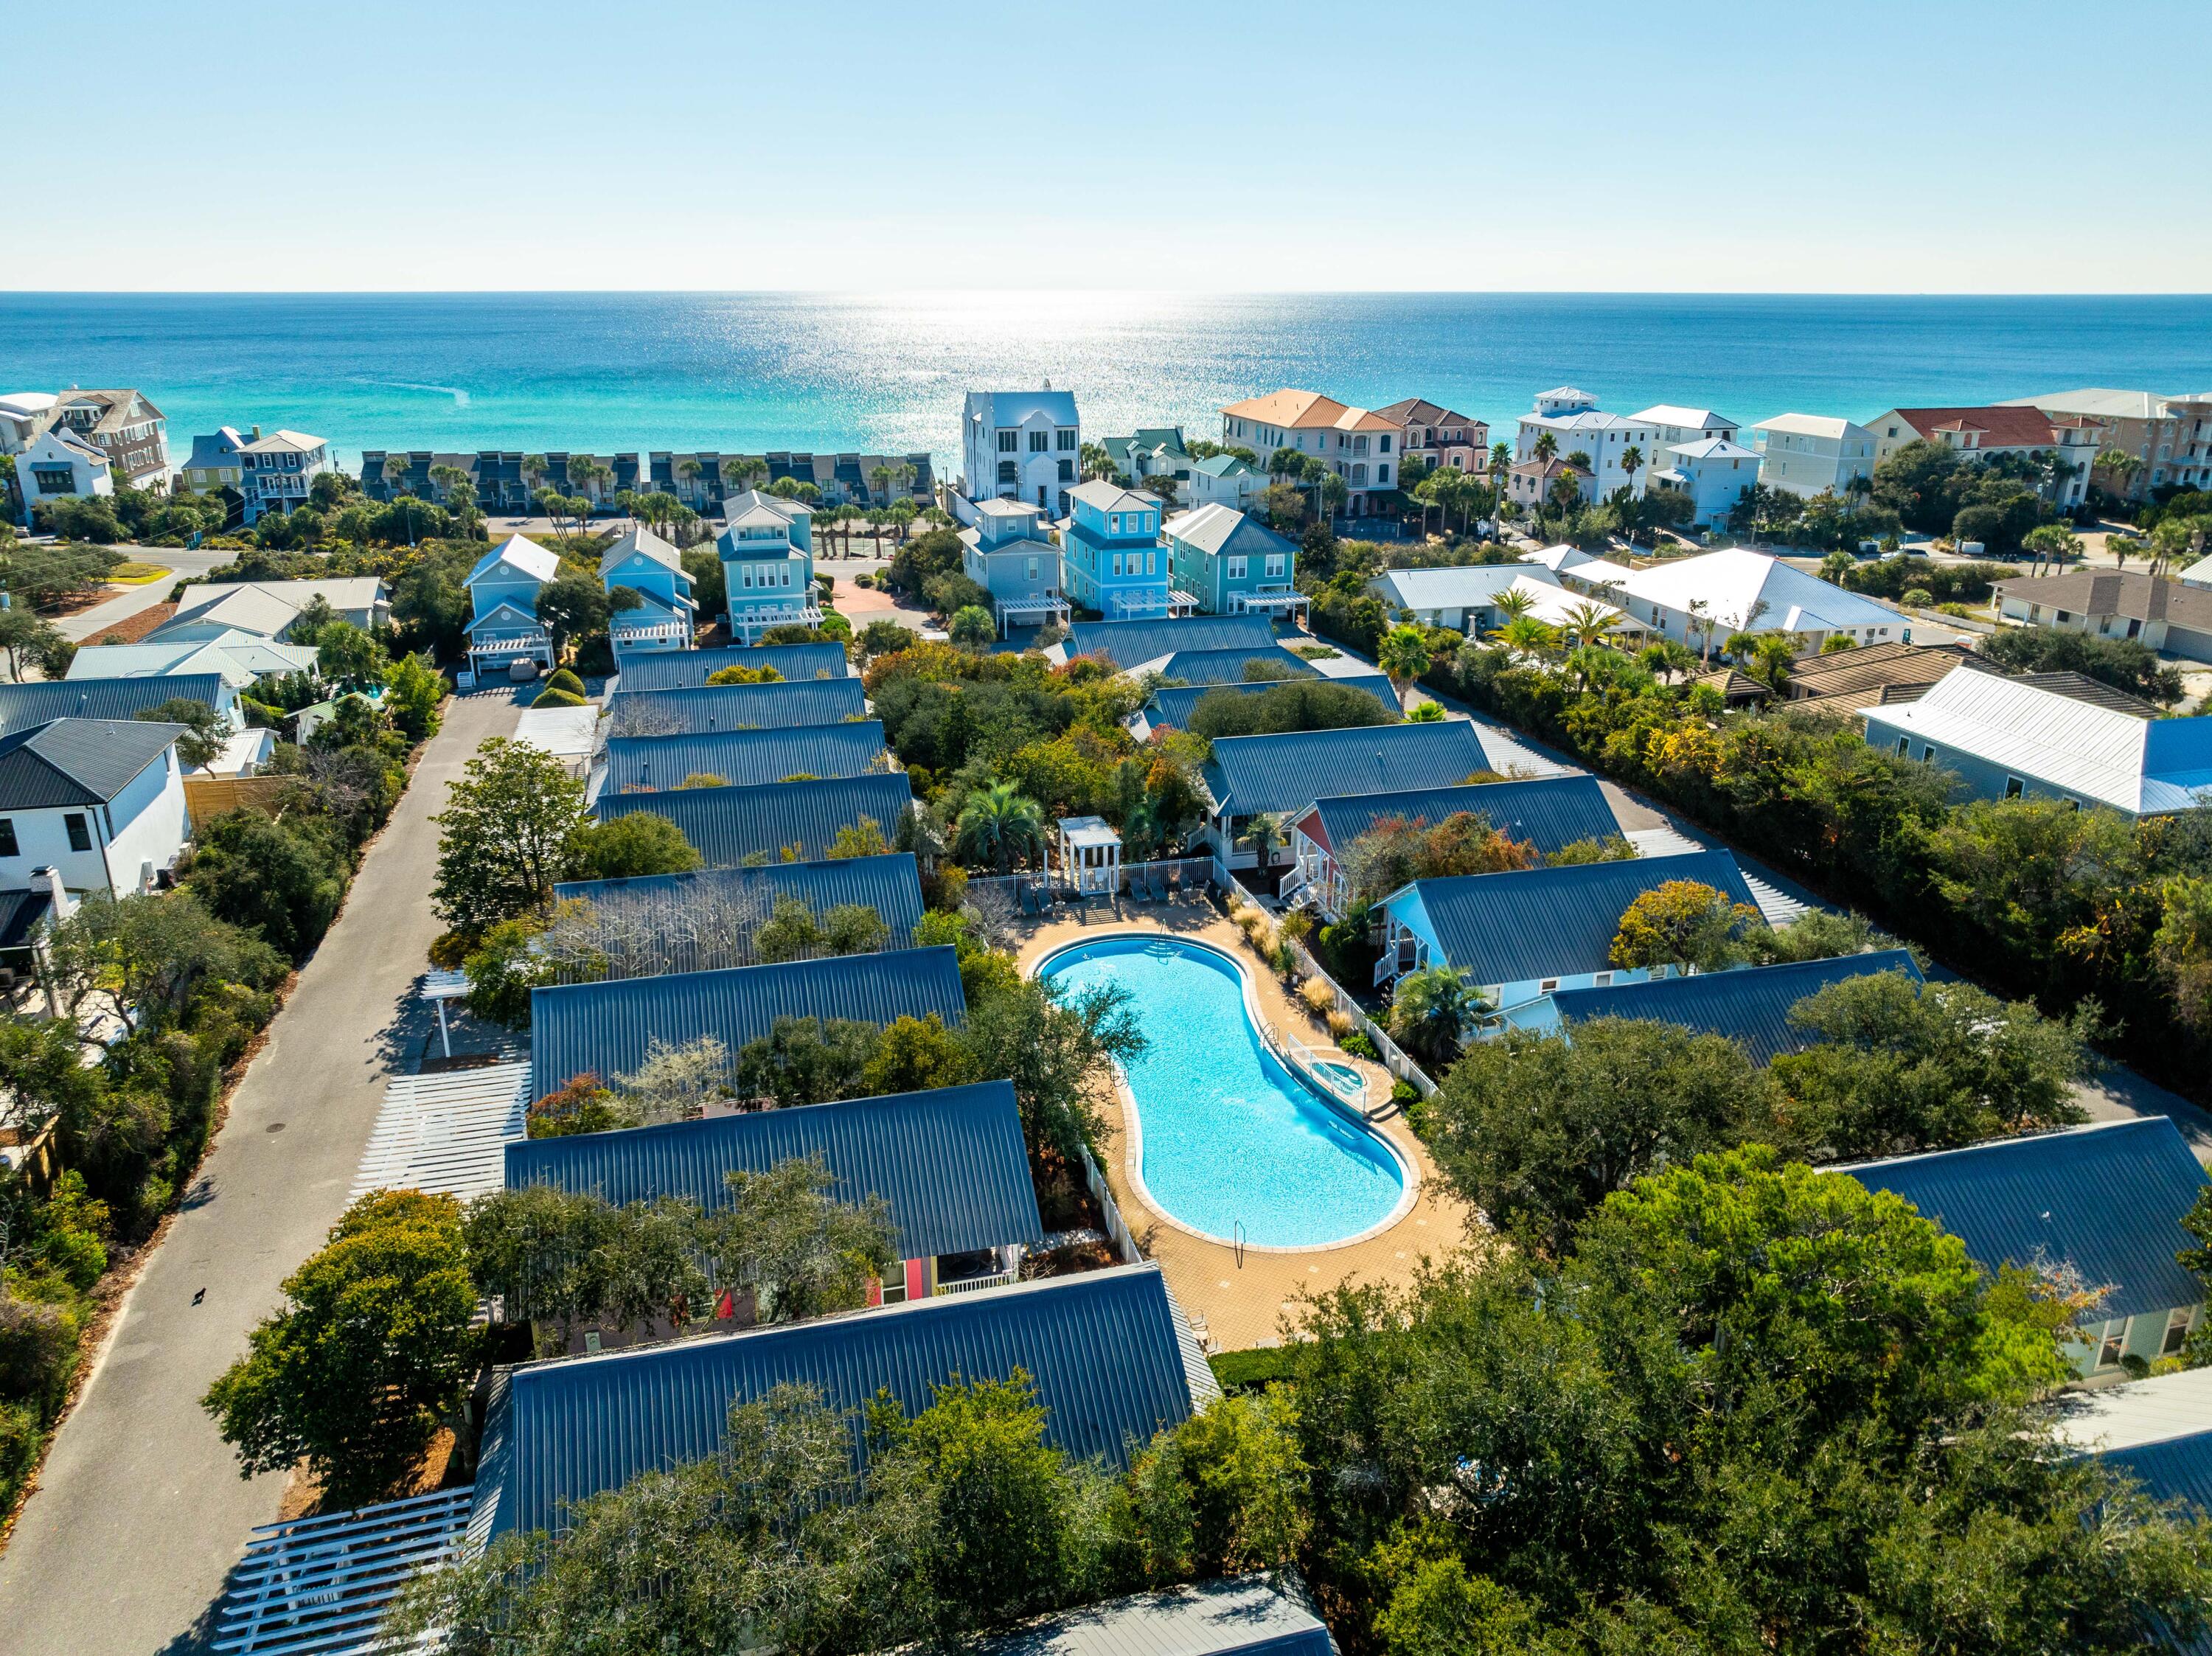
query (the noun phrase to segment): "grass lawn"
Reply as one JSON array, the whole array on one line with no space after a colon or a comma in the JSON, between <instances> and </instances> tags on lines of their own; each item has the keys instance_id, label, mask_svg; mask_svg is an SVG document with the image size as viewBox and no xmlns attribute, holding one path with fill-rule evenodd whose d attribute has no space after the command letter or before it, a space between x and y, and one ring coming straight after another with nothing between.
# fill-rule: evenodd
<instances>
[{"instance_id":1,"label":"grass lawn","mask_svg":"<svg viewBox=\"0 0 2212 1656\"><path fill-rule=\"evenodd\" d=\"M109 572L108 579L117 584L143 585L170 575L173 572L166 567L134 561L126 561Z\"/></svg>"}]
</instances>

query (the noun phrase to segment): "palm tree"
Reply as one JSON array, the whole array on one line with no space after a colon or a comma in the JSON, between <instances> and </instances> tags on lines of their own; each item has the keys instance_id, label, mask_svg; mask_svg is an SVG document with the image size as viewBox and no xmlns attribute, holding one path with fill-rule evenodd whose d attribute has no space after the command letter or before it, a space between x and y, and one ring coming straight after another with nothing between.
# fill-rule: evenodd
<instances>
[{"instance_id":1,"label":"palm tree","mask_svg":"<svg viewBox=\"0 0 2212 1656\"><path fill-rule=\"evenodd\" d=\"M525 456L520 464L520 470L533 494L550 473L550 466L545 456L542 454L530 454Z\"/></svg>"},{"instance_id":2,"label":"palm tree","mask_svg":"<svg viewBox=\"0 0 2212 1656\"><path fill-rule=\"evenodd\" d=\"M1484 996L1449 966L1440 964L1418 969L1400 976L1394 990L1389 1017L1391 1034L1413 1055L1437 1064L1455 1058L1468 1034L1490 1007Z\"/></svg>"},{"instance_id":3,"label":"palm tree","mask_svg":"<svg viewBox=\"0 0 2212 1656\"><path fill-rule=\"evenodd\" d=\"M720 465L720 475L728 488L740 494L755 488L768 476L769 469L765 460L760 457L734 456L723 458Z\"/></svg>"},{"instance_id":4,"label":"palm tree","mask_svg":"<svg viewBox=\"0 0 2212 1656\"><path fill-rule=\"evenodd\" d=\"M1498 634L1498 637L1511 649L1542 655L1557 644L1557 634L1553 628L1531 616L1523 615L1510 621Z\"/></svg>"},{"instance_id":5,"label":"palm tree","mask_svg":"<svg viewBox=\"0 0 2212 1656\"><path fill-rule=\"evenodd\" d=\"M1273 849L1281 840L1282 830L1279 819L1272 813L1260 812L1247 819L1244 837L1258 853L1258 867L1263 870L1268 868Z\"/></svg>"},{"instance_id":6,"label":"palm tree","mask_svg":"<svg viewBox=\"0 0 2212 1656\"><path fill-rule=\"evenodd\" d=\"M1644 457L1639 446L1632 443L1624 451L1620 458L1620 464L1627 488L1632 493L1634 474L1644 467Z\"/></svg>"},{"instance_id":7,"label":"palm tree","mask_svg":"<svg viewBox=\"0 0 2212 1656\"><path fill-rule=\"evenodd\" d=\"M887 504L891 490L892 468L887 464L879 464L871 470L868 475L871 484L883 501Z\"/></svg>"},{"instance_id":8,"label":"palm tree","mask_svg":"<svg viewBox=\"0 0 2212 1656\"><path fill-rule=\"evenodd\" d=\"M1550 430L1545 430L1540 434L1534 445L1534 456L1540 462L1547 463L1556 457L1558 451L1557 439Z\"/></svg>"},{"instance_id":9,"label":"palm tree","mask_svg":"<svg viewBox=\"0 0 2212 1656\"><path fill-rule=\"evenodd\" d=\"M2143 470L2144 462L2142 458L2128 451L2117 448L2106 448L2099 451L2093 464L2092 473L2102 471L2118 485L2110 491L2124 499L2136 476Z\"/></svg>"},{"instance_id":10,"label":"palm tree","mask_svg":"<svg viewBox=\"0 0 2212 1656\"><path fill-rule=\"evenodd\" d=\"M1648 646L1639 652L1638 659L1655 676L1671 682L1675 676L1686 673L1698 664L1696 654L1681 643L1662 638Z\"/></svg>"},{"instance_id":11,"label":"palm tree","mask_svg":"<svg viewBox=\"0 0 2212 1656\"><path fill-rule=\"evenodd\" d=\"M407 456L393 453L387 455L382 468L391 493L395 495L404 490L410 465Z\"/></svg>"},{"instance_id":12,"label":"palm tree","mask_svg":"<svg viewBox=\"0 0 2212 1656\"><path fill-rule=\"evenodd\" d=\"M1083 443L1079 452L1079 465L1081 476L1085 480L1113 476L1115 469L1110 456L1103 445L1096 442Z\"/></svg>"},{"instance_id":13,"label":"palm tree","mask_svg":"<svg viewBox=\"0 0 2212 1656\"><path fill-rule=\"evenodd\" d=\"M1607 606L1585 601L1571 608L1562 616L1560 629L1563 634L1580 644L1593 645L1600 642L1606 634L1619 625L1620 617Z\"/></svg>"},{"instance_id":14,"label":"palm tree","mask_svg":"<svg viewBox=\"0 0 2212 1656\"><path fill-rule=\"evenodd\" d=\"M1531 614L1538 600L1534 592L1516 584L1498 593L1492 600L1492 605L1510 622L1519 620Z\"/></svg>"},{"instance_id":15,"label":"palm tree","mask_svg":"<svg viewBox=\"0 0 2212 1656\"><path fill-rule=\"evenodd\" d=\"M1419 627L1406 622L1395 627L1380 640L1376 653L1377 664L1389 676L1402 706L1407 689L1430 667L1432 658L1425 633Z\"/></svg>"},{"instance_id":16,"label":"palm tree","mask_svg":"<svg viewBox=\"0 0 2212 1656\"><path fill-rule=\"evenodd\" d=\"M955 822L955 842L963 852L988 859L1000 875L1008 872L1013 862L1042 852L1043 845L1042 810L1036 802L1020 794L1012 782L1000 782L970 794Z\"/></svg>"},{"instance_id":17,"label":"palm tree","mask_svg":"<svg viewBox=\"0 0 2212 1656\"><path fill-rule=\"evenodd\" d=\"M697 482L704 470L703 464L694 456L687 456L675 464L676 476L690 487L689 491L696 496Z\"/></svg>"},{"instance_id":18,"label":"palm tree","mask_svg":"<svg viewBox=\"0 0 2212 1656\"><path fill-rule=\"evenodd\" d=\"M1709 667L1711 660L1714 628L1709 614L1709 600L1699 598L1690 601L1687 606L1688 628L1700 634L1703 663Z\"/></svg>"}]
</instances>

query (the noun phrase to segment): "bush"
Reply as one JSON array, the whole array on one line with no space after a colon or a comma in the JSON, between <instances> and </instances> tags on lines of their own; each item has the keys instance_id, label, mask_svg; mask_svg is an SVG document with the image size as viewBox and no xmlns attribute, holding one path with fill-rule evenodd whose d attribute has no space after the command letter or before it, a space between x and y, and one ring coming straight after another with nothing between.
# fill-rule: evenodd
<instances>
[{"instance_id":1,"label":"bush","mask_svg":"<svg viewBox=\"0 0 2212 1656\"><path fill-rule=\"evenodd\" d=\"M1340 1009L1332 1009L1326 1015L1326 1022L1332 1038L1341 1046L1354 1034L1357 1027L1356 1021L1352 1014Z\"/></svg>"},{"instance_id":2,"label":"bush","mask_svg":"<svg viewBox=\"0 0 2212 1656\"><path fill-rule=\"evenodd\" d=\"M1340 1040L1341 1049L1349 1054L1376 1062L1381 1062L1381 1053L1364 1030L1356 1029Z\"/></svg>"},{"instance_id":3,"label":"bush","mask_svg":"<svg viewBox=\"0 0 2212 1656\"><path fill-rule=\"evenodd\" d=\"M1207 1358L1216 1380L1224 1392L1234 1392L1258 1388L1275 1381L1294 1378L1295 1368L1290 1351L1279 1346L1212 1354Z\"/></svg>"},{"instance_id":4,"label":"bush","mask_svg":"<svg viewBox=\"0 0 2212 1656\"><path fill-rule=\"evenodd\" d=\"M558 688L580 697L586 694L586 686L575 672L566 667L556 669L546 680L547 688Z\"/></svg>"},{"instance_id":5,"label":"bush","mask_svg":"<svg viewBox=\"0 0 2212 1656\"><path fill-rule=\"evenodd\" d=\"M185 883L219 919L256 931L268 943L296 962L319 944L340 909L352 870L351 856L327 820L296 812L276 819L250 810L237 810L216 817L203 828Z\"/></svg>"},{"instance_id":6,"label":"bush","mask_svg":"<svg viewBox=\"0 0 2212 1656\"><path fill-rule=\"evenodd\" d=\"M1395 723L1396 713L1364 690L1324 681L1293 680L1256 693L1224 687L1206 692L1197 700L1188 719L1191 731L1209 739L1243 735L1325 730Z\"/></svg>"},{"instance_id":7,"label":"bush","mask_svg":"<svg viewBox=\"0 0 2212 1656\"><path fill-rule=\"evenodd\" d=\"M586 698L582 695L554 686L550 686L539 693L530 705L534 707L574 707L589 705Z\"/></svg>"},{"instance_id":8,"label":"bush","mask_svg":"<svg viewBox=\"0 0 2212 1656\"><path fill-rule=\"evenodd\" d=\"M1333 986L1327 981L1319 978L1310 978L1300 986L1299 995L1307 1008L1316 1015L1324 1016L1335 1009L1335 997Z\"/></svg>"},{"instance_id":9,"label":"bush","mask_svg":"<svg viewBox=\"0 0 2212 1656\"><path fill-rule=\"evenodd\" d=\"M861 572L854 577L854 584L858 587L863 589L872 589L875 584L874 577L867 572Z\"/></svg>"}]
</instances>

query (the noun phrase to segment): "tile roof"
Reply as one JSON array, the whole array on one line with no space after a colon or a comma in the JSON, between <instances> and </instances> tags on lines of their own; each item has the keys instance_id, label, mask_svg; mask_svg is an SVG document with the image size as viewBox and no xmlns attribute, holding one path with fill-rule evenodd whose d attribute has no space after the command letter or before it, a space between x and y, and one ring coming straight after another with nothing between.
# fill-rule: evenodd
<instances>
[{"instance_id":1,"label":"tile roof","mask_svg":"<svg viewBox=\"0 0 2212 1656\"><path fill-rule=\"evenodd\" d=\"M681 554L677 548L647 527L638 525L623 532L603 552L598 570L603 580L634 555L642 555L672 572L682 573Z\"/></svg>"},{"instance_id":2,"label":"tile roof","mask_svg":"<svg viewBox=\"0 0 2212 1656\"><path fill-rule=\"evenodd\" d=\"M75 678L0 685L0 732L21 731L58 719L126 720L173 699L197 701L218 710L228 705L231 689L220 673L206 672L185 675Z\"/></svg>"},{"instance_id":3,"label":"tile roof","mask_svg":"<svg viewBox=\"0 0 2212 1656\"><path fill-rule=\"evenodd\" d=\"M1118 1468L1159 1429L1179 1423L1218 1392L1155 1265L1144 1264L749 1331L523 1366L501 1373L488 1412L471 1535L556 1527L565 1507L643 1471L706 1458L723 1443L729 1408L787 1381L813 1385L832 1408L856 1411L886 1389L910 1411L927 1406L933 1387L957 1376L1000 1378L1023 1369L1045 1408L1048 1438L1076 1459L1099 1457Z\"/></svg>"},{"instance_id":4,"label":"tile roof","mask_svg":"<svg viewBox=\"0 0 2212 1656\"><path fill-rule=\"evenodd\" d=\"M1405 426L1486 428L1486 422L1469 417L1419 397L1409 397L1379 408L1374 412Z\"/></svg>"},{"instance_id":5,"label":"tile roof","mask_svg":"<svg viewBox=\"0 0 2212 1656\"><path fill-rule=\"evenodd\" d=\"M1146 707L1149 724L1188 730L1191 715L1200 700L1211 693L1255 694L1276 688L1281 682L1328 682L1364 692L1386 707L1394 719L1402 716L1396 693L1387 676L1380 674L1364 674L1322 678L1317 675L1277 682L1231 680L1164 688L1156 693Z\"/></svg>"},{"instance_id":6,"label":"tile roof","mask_svg":"<svg viewBox=\"0 0 2212 1656\"><path fill-rule=\"evenodd\" d=\"M64 718L33 727L14 729L0 737L0 812L107 803L150 765L157 761L186 727L153 721Z\"/></svg>"},{"instance_id":7,"label":"tile roof","mask_svg":"<svg viewBox=\"0 0 2212 1656\"><path fill-rule=\"evenodd\" d=\"M1318 798L1352 793L1456 786L1491 767L1473 723L1462 717L1432 722L1221 738L1214 742L1203 775L1216 804L1238 816L1301 810Z\"/></svg>"},{"instance_id":8,"label":"tile roof","mask_svg":"<svg viewBox=\"0 0 2212 1656\"><path fill-rule=\"evenodd\" d=\"M619 917L634 925L649 924L656 913L687 907L709 895L753 904L764 917L778 900L794 897L818 914L842 904L873 907L889 926L890 949L907 948L925 907L915 857L908 852L873 856L703 870L684 873L605 880L562 883L555 887L556 897L588 901L605 916Z\"/></svg>"},{"instance_id":9,"label":"tile roof","mask_svg":"<svg viewBox=\"0 0 2212 1656\"><path fill-rule=\"evenodd\" d=\"M636 1071L653 1040L672 1046L713 1034L734 1052L750 1040L766 1035L779 1016L853 1019L886 1026L902 1016L939 1015L948 1025L964 1022L965 1003L954 952L949 946L538 988L532 992L532 1098L542 1097L586 1071L610 1078Z\"/></svg>"},{"instance_id":10,"label":"tile roof","mask_svg":"<svg viewBox=\"0 0 2212 1656\"><path fill-rule=\"evenodd\" d=\"M850 677L744 685L708 686L615 695L609 705L613 735L701 733L750 729L801 728L861 720L866 717L866 695L860 679Z\"/></svg>"},{"instance_id":11,"label":"tile roof","mask_svg":"<svg viewBox=\"0 0 2212 1656\"><path fill-rule=\"evenodd\" d=\"M1460 812L1477 813L1514 841L1532 843L1541 855L1550 855L1565 845L1586 839L1617 837L1622 829L1595 777L1577 774L1452 787L1376 792L1322 798L1312 807L1323 845L1338 852L1385 817L1397 816L1436 824Z\"/></svg>"},{"instance_id":12,"label":"tile roof","mask_svg":"<svg viewBox=\"0 0 2212 1656\"><path fill-rule=\"evenodd\" d=\"M2180 1222L2206 1180L2203 1172L2172 1119L2160 1115L2000 1140L1961 1149L1832 1168L1872 1188L1893 1191L1964 1242L1970 1256L1992 1273L2002 1264L2070 1263L2090 1286L2112 1290L2090 1318L2113 1319L2197 1304L2204 1288L2174 1257L2192 1241Z\"/></svg>"},{"instance_id":13,"label":"tile roof","mask_svg":"<svg viewBox=\"0 0 2212 1656\"><path fill-rule=\"evenodd\" d=\"M1791 664L1789 690L1791 700L1856 695L1895 685L1931 685L1970 658L1972 652L1961 646L1878 643L1828 655L1815 655Z\"/></svg>"},{"instance_id":14,"label":"tile roof","mask_svg":"<svg viewBox=\"0 0 2212 1656\"><path fill-rule=\"evenodd\" d=\"M1255 616L1191 616L1119 622L1074 622L1065 646L1067 656L1103 652L1122 670L1183 651L1267 648L1277 643L1273 624L1267 617Z\"/></svg>"},{"instance_id":15,"label":"tile roof","mask_svg":"<svg viewBox=\"0 0 2212 1656\"><path fill-rule=\"evenodd\" d=\"M1186 1585L1061 1612L974 1645L975 1656L1336 1656L1329 1632L1308 1605L1261 1574Z\"/></svg>"},{"instance_id":16,"label":"tile roof","mask_svg":"<svg viewBox=\"0 0 2212 1656\"><path fill-rule=\"evenodd\" d=\"M511 1190L538 1184L595 1194L614 1205L669 1197L689 1198L710 1213L729 1205L728 1172L765 1173L793 1158L819 1157L836 1180L836 1199L852 1204L880 1196L899 1232L900 1258L925 1258L1035 1241L1043 1234L1012 1083L1003 1079L952 1088L732 1114L633 1129L509 1142L505 1148L505 1186Z\"/></svg>"},{"instance_id":17,"label":"tile roof","mask_svg":"<svg viewBox=\"0 0 2212 1656\"><path fill-rule=\"evenodd\" d=\"M2009 405L1900 408L1890 410L1903 423L1925 437L1943 431L1978 432L1983 434L1978 447L2049 447L2055 442L2050 417L2033 406Z\"/></svg>"},{"instance_id":18,"label":"tile roof","mask_svg":"<svg viewBox=\"0 0 2212 1656\"><path fill-rule=\"evenodd\" d=\"M635 657L623 664L617 688L623 693L702 687L711 674L730 666L775 669L786 681L848 677L850 669L843 646L834 641L794 645L726 647L708 650L659 652Z\"/></svg>"},{"instance_id":19,"label":"tile roof","mask_svg":"<svg viewBox=\"0 0 2212 1656\"><path fill-rule=\"evenodd\" d=\"M777 860L786 848L796 846L800 858L820 858L842 828L872 819L890 840L914 805L910 785L903 773L872 773L842 779L629 794L603 793L594 805L600 821L643 810L674 822L710 868L735 866L753 855Z\"/></svg>"},{"instance_id":20,"label":"tile roof","mask_svg":"<svg viewBox=\"0 0 2212 1656\"><path fill-rule=\"evenodd\" d=\"M1638 897L1670 882L1690 881L1709 885L1735 903L1756 907L1756 900L1730 852L1707 851L1675 856L1418 881L1388 900L1395 909L1410 895L1424 908L1445 961L1478 984L1506 984L1606 969L1622 914Z\"/></svg>"},{"instance_id":21,"label":"tile roof","mask_svg":"<svg viewBox=\"0 0 2212 1656\"><path fill-rule=\"evenodd\" d=\"M1294 390L1285 390L1233 403L1222 409L1223 414L1285 428L1334 428L1339 417L1349 411L1346 405L1320 393Z\"/></svg>"},{"instance_id":22,"label":"tile roof","mask_svg":"<svg viewBox=\"0 0 2212 1656\"><path fill-rule=\"evenodd\" d=\"M659 737L614 737L606 743L607 790L676 788L688 775L716 775L732 786L786 780L799 775L824 778L860 775L879 767L884 754L881 721L862 720L840 724Z\"/></svg>"},{"instance_id":23,"label":"tile roof","mask_svg":"<svg viewBox=\"0 0 2212 1656\"><path fill-rule=\"evenodd\" d=\"M1693 1033L1719 1034L1737 1041L1759 1065L1810 1044L1806 1034L1790 1023L1789 1012L1799 1001L1836 982L1887 971L1900 971L1917 983L1923 977L1908 951L1900 949L1864 953L1834 959L1705 974L1610 987L1559 990L1549 997L1564 1025L1604 1016L1674 1023Z\"/></svg>"}]
</instances>

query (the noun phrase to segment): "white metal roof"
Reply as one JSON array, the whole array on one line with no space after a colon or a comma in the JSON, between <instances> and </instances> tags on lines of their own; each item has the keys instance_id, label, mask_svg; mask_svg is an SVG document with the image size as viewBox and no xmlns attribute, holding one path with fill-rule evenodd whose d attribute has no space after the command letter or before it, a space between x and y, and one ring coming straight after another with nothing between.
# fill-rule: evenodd
<instances>
[{"instance_id":1,"label":"white metal roof","mask_svg":"<svg viewBox=\"0 0 2212 1656\"><path fill-rule=\"evenodd\" d=\"M525 1135L530 1065L516 1060L471 1069L393 1077L348 1199L380 1188L410 1188L468 1198L501 1188L504 1178L504 1146Z\"/></svg>"},{"instance_id":2,"label":"white metal roof","mask_svg":"<svg viewBox=\"0 0 2212 1656\"><path fill-rule=\"evenodd\" d=\"M587 758L594 750L600 710L595 704L575 707L529 707L520 715L514 740L563 759Z\"/></svg>"},{"instance_id":3,"label":"white metal roof","mask_svg":"<svg viewBox=\"0 0 2212 1656\"><path fill-rule=\"evenodd\" d=\"M1698 459L1759 459L1757 452L1726 439L1713 437L1675 446L1672 452L1677 456Z\"/></svg>"},{"instance_id":4,"label":"white metal roof","mask_svg":"<svg viewBox=\"0 0 2212 1656\"><path fill-rule=\"evenodd\" d=\"M381 1619L395 1596L416 1574L455 1561L465 1550L473 1489L465 1486L410 1498L258 1527L227 1586L212 1647L230 1656L348 1656L392 1648L380 1635Z\"/></svg>"},{"instance_id":5,"label":"white metal roof","mask_svg":"<svg viewBox=\"0 0 2212 1656\"><path fill-rule=\"evenodd\" d=\"M1592 555L1571 545L1561 543L1546 547L1537 551L1520 554L1518 561L1524 563L1538 564L1555 573L1595 561Z\"/></svg>"},{"instance_id":6,"label":"white metal roof","mask_svg":"<svg viewBox=\"0 0 2212 1656\"><path fill-rule=\"evenodd\" d=\"M1370 583L1370 590L1395 607L1419 610L1463 609L1492 604L1499 592L1522 585L1558 590L1558 581L1547 568L1517 562L1505 565L1474 565L1452 567L1387 570Z\"/></svg>"},{"instance_id":7,"label":"white metal roof","mask_svg":"<svg viewBox=\"0 0 2212 1656\"><path fill-rule=\"evenodd\" d=\"M558 574L559 559L556 554L520 534L515 534L487 552L471 570L463 584L473 585L502 563L541 583L552 581Z\"/></svg>"},{"instance_id":8,"label":"white metal roof","mask_svg":"<svg viewBox=\"0 0 2212 1656\"><path fill-rule=\"evenodd\" d=\"M1850 435L1870 436L1867 429L1843 418L1794 413L1786 413L1756 422L1753 430L1831 439L1841 439Z\"/></svg>"},{"instance_id":9,"label":"white metal roof","mask_svg":"<svg viewBox=\"0 0 2212 1656\"><path fill-rule=\"evenodd\" d=\"M1711 409L1659 403L1646 409L1632 416L1637 422L1704 430L1717 427L1737 428L1739 422L1721 416Z\"/></svg>"},{"instance_id":10,"label":"white metal roof","mask_svg":"<svg viewBox=\"0 0 2212 1656\"><path fill-rule=\"evenodd\" d=\"M1827 631L1904 623L1901 613L1795 568L1776 558L1746 549L1732 547L1635 572L1619 585L1629 596L1680 613L1688 613L1692 602L1698 602L1717 627L1757 631Z\"/></svg>"},{"instance_id":11,"label":"white metal roof","mask_svg":"<svg viewBox=\"0 0 2212 1656\"><path fill-rule=\"evenodd\" d=\"M2062 1444L2083 1452L2123 1450L2212 1431L2212 1368L2202 1368L2063 1395L2052 1435Z\"/></svg>"}]
</instances>

